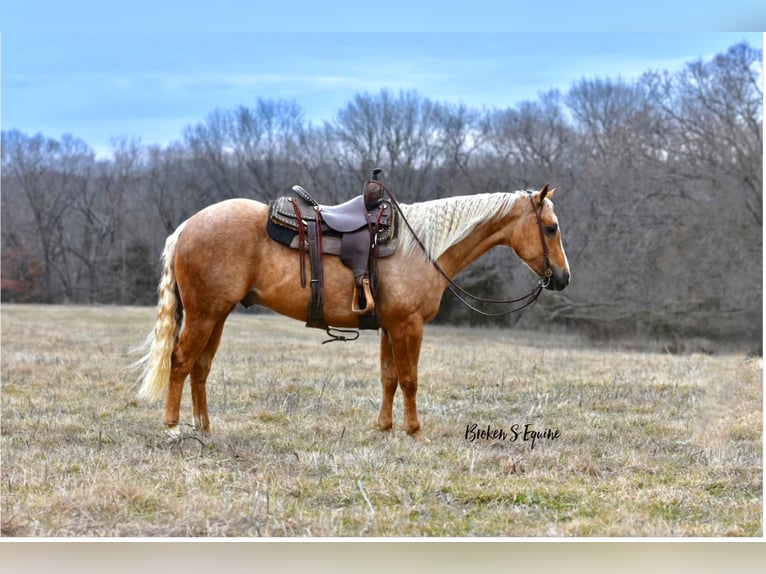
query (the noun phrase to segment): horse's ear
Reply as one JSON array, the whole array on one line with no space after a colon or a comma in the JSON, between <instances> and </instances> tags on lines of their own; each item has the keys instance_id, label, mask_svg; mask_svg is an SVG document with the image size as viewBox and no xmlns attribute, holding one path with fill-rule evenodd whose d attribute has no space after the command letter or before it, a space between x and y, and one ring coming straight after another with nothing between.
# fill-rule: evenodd
<instances>
[{"instance_id":1,"label":"horse's ear","mask_svg":"<svg viewBox=\"0 0 766 574\"><path fill-rule=\"evenodd\" d=\"M549 184L546 183L544 187L539 191L539 200L541 204L546 197L551 197L556 193L556 188L549 189Z\"/></svg>"}]
</instances>

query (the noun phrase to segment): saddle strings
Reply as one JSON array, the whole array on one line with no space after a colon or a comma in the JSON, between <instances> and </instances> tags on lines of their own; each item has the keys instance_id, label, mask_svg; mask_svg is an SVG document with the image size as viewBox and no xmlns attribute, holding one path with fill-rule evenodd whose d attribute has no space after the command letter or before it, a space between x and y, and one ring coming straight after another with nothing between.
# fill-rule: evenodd
<instances>
[{"instance_id":1,"label":"saddle strings","mask_svg":"<svg viewBox=\"0 0 766 574\"><path fill-rule=\"evenodd\" d=\"M506 299L488 299L474 295L457 285L431 255L412 227L404 214L398 201L390 189L377 179L378 184L382 186L389 196L394 206L425 256L433 266L447 281L450 292L465 306L475 312L488 317L497 317L520 311L531 305L537 300L545 285L543 278L539 280L536 286L526 294L516 298ZM521 306L497 312L489 312L479 309L466 299L471 299L477 302L492 304L506 305L524 302Z\"/></svg>"}]
</instances>

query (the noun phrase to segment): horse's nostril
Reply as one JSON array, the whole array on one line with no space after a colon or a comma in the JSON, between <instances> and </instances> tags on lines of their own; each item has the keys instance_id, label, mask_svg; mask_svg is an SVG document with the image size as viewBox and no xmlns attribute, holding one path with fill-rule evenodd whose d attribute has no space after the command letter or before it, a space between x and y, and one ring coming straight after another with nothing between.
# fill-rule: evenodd
<instances>
[{"instance_id":1,"label":"horse's nostril","mask_svg":"<svg viewBox=\"0 0 766 574\"><path fill-rule=\"evenodd\" d=\"M568 286L570 279L570 273L567 271L556 271L553 275L548 287L549 289L558 291L563 289Z\"/></svg>"}]
</instances>

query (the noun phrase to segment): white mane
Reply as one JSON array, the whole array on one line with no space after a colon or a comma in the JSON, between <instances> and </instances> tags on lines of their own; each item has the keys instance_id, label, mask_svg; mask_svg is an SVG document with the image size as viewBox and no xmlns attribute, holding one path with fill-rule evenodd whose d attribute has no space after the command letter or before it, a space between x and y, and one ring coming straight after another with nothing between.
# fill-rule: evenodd
<instances>
[{"instance_id":1,"label":"white mane","mask_svg":"<svg viewBox=\"0 0 766 574\"><path fill-rule=\"evenodd\" d=\"M466 237L482 222L494 216L502 216L510 212L516 200L523 192L495 193L452 197L412 204L402 204L401 208L416 235L423 243L428 254L435 260L451 247ZM405 223L400 222L400 248L402 256L406 257L410 254L421 250Z\"/></svg>"}]
</instances>

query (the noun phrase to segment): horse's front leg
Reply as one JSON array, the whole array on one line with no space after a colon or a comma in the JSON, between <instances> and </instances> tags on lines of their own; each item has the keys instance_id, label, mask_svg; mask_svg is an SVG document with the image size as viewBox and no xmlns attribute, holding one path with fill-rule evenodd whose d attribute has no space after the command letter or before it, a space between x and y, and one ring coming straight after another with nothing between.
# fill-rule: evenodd
<instances>
[{"instance_id":1,"label":"horse's front leg","mask_svg":"<svg viewBox=\"0 0 766 574\"><path fill-rule=\"evenodd\" d=\"M398 377L399 385L402 390L404 402L405 430L414 438L422 442L428 442L427 438L421 433L417 412L416 397L418 385L418 378L417 369L423 333L423 319L418 315L413 315L405 322L390 331L390 339L392 354Z\"/></svg>"},{"instance_id":2,"label":"horse's front leg","mask_svg":"<svg viewBox=\"0 0 766 574\"><path fill-rule=\"evenodd\" d=\"M378 422L378 428L382 431L390 431L393 424L393 414L392 414L394 398L398 384L398 375L394 361L390 338L388 332L382 328L381 333L380 360L382 391L382 400Z\"/></svg>"}]
</instances>

